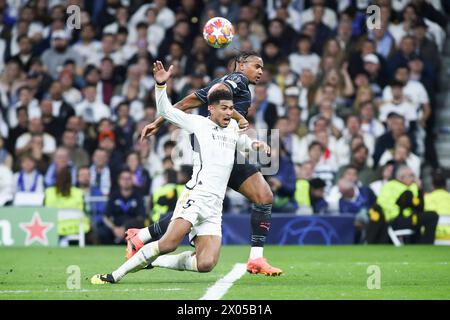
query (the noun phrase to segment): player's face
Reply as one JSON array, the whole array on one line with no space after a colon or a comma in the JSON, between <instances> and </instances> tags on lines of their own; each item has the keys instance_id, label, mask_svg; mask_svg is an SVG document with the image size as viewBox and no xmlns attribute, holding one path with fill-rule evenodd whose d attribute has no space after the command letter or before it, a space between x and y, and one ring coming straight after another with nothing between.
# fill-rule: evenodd
<instances>
[{"instance_id":1,"label":"player's face","mask_svg":"<svg viewBox=\"0 0 450 320\"><path fill-rule=\"evenodd\" d=\"M263 73L263 66L264 66L263 62L261 58L256 56L250 56L241 63L239 69L249 80L250 84L255 84L259 82Z\"/></svg>"},{"instance_id":2,"label":"player's face","mask_svg":"<svg viewBox=\"0 0 450 320\"><path fill-rule=\"evenodd\" d=\"M220 100L219 104L211 105L210 108L211 120L223 128L227 127L230 123L234 108L232 100Z\"/></svg>"}]
</instances>

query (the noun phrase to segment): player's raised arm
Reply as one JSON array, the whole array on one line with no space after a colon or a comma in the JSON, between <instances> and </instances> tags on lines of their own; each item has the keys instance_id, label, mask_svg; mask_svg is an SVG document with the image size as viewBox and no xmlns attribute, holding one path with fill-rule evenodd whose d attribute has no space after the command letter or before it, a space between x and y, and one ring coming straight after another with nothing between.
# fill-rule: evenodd
<instances>
[{"instance_id":1,"label":"player's raised arm","mask_svg":"<svg viewBox=\"0 0 450 320\"><path fill-rule=\"evenodd\" d=\"M156 86L155 90L157 111L161 116L169 121L179 127L187 130L190 132L194 132L194 124L196 121L196 116L191 115L187 114L180 110L174 107L170 102L167 95L166 88L166 82L170 77L174 66L170 66L168 70L165 70L163 65L160 61L156 61L153 65L154 78L156 82Z\"/></svg>"}]
</instances>

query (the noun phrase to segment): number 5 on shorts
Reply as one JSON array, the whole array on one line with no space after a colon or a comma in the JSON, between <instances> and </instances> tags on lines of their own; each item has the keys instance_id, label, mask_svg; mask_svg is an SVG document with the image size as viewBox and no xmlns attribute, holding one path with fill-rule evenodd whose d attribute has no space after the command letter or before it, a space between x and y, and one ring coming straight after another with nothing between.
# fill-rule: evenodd
<instances>
[{"instance_id":1,"label":"number 5 on shorts","mask_svg":"<svg viewBox=\"0 0 450 320\"><path fill-rule=\"evenodd\" d=\"M186 203L182 208L185 209L189 208L192 204L193 202L194 204L195 200L189 199L188 199Z\"/></svg>"}]
</instances>

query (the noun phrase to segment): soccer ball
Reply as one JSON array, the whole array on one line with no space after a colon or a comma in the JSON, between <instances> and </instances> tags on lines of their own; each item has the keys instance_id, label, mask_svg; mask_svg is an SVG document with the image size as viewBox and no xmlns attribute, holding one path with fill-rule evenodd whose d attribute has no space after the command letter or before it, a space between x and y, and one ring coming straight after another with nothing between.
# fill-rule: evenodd
<instances>
[{"instance_id":1,"label":"soccer ball","mask_svg":"<svg viewBox=\"0 0 450 320\"><path fill-rule=\"evenodd\" d=\"M234 34L234 30L233 26L230 21L222 17L216 17L209 20L205 25L203 29L203 36L208 45L215 48L224 48L231 44Z\"/></svg>"}]
</instances>

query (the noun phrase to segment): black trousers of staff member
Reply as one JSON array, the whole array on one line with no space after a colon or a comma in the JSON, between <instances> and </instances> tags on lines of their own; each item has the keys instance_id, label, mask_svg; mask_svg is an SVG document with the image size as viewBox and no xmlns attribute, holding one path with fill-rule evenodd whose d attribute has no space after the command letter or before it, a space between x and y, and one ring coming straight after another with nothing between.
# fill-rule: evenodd
<instances>
[{"instance_id":1,"label":"black trousers of staff member","mask_svg":"<svg viewBox=\"0 0 450 320\"><path fill-rule=\"evenodd\" d=\"M399 216L387 223L385 217L383 210L379 205L375 205L369 212L369 223L366 230L366 239L368 244L384 244L391 243L388 233L388 226L390 225L394 230L403 229L411 229L415 232L412 236L407 236L403 239L405 244L434 244L436 229L439 217L436 212L429 212L415 211L409 216L405 218L401 209Z\"/></svg>"}]
</instances>

